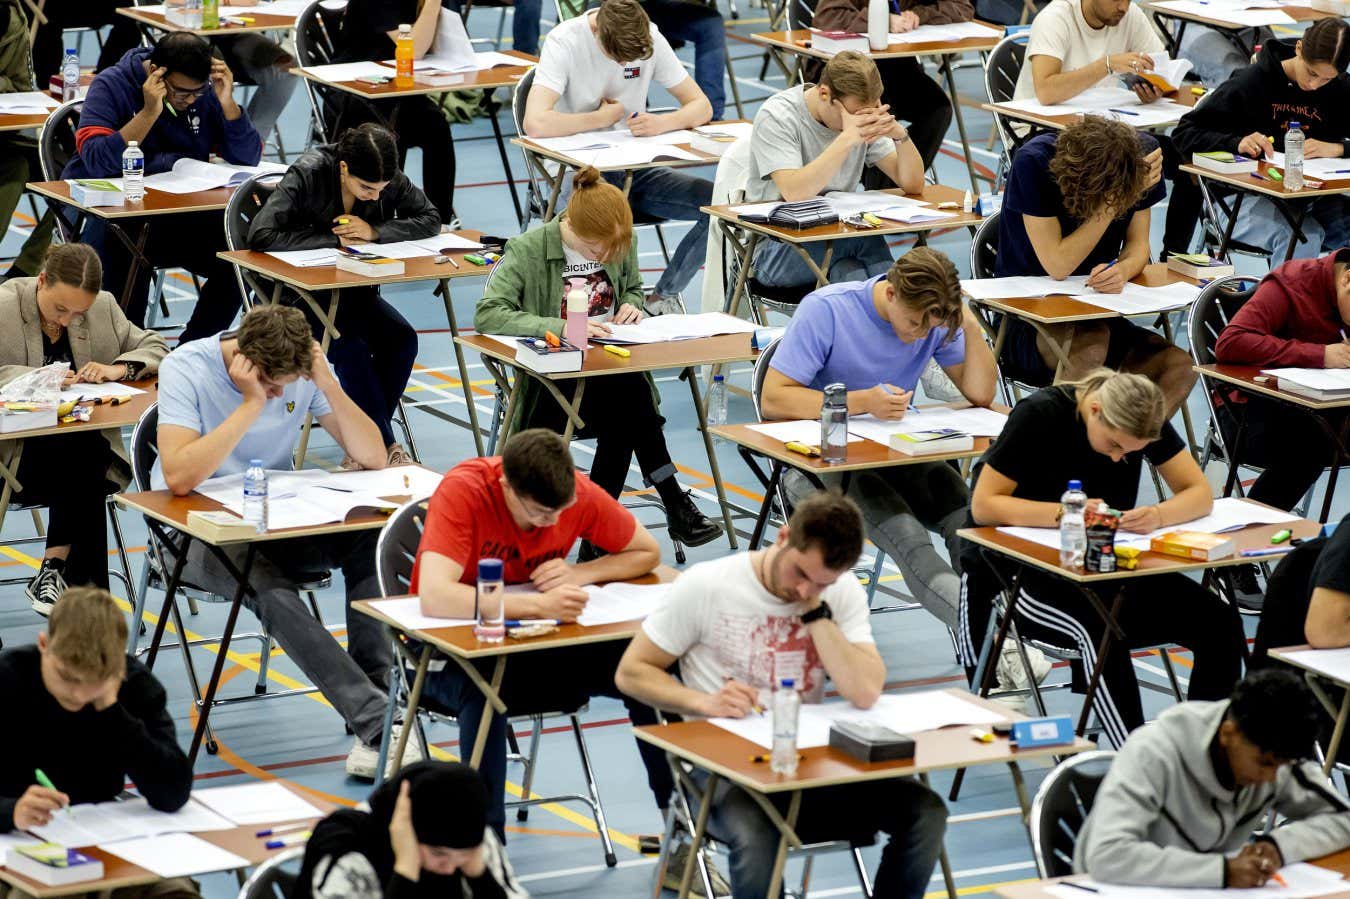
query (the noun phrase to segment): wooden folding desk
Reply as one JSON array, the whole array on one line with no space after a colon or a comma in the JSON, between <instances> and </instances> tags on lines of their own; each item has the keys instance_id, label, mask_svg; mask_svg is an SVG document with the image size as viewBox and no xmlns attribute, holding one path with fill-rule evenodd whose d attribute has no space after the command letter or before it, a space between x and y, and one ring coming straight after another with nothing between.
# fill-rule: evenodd
<instances>
[{"instance_id":1,"label":"wooden folding desk","mask_svg":"<svg viewBox=\"0 0 1350 899\"><path fill-rule=\"evenodd\" d=\"M0 113L0 132L9 132L42 129L54 109L46 113L31 114Z\"/></svg>"},{"instance_id":2,"label":"wooden folding desk","mask_svg":"<svg viewBox=\"0 0 1350 899\"><path fill-rule=\"evenodd\" d=\"M1233 191L1235 195L1231 211L1216 197L1217 204L1224 208L1227 216L1217 254L1218 258L1225 258L1243 201L1249 195L1269 199L1285 221L1294 231L1283 263L1292 259L1296 245L1307 240L1302 231L1302 226L1310 207L1309 201L1324 197L1350 195L1350 171L1336 179L1320 179L1305 175L1305 180L1321 181L1323 186L1315 188L1305 186L1301 191L1288 191L1283 182L1269 179L1268 174L1271 169L1281 170L1262 159L1258 164L1258 172L1265 177L1258 178L1250 174L1224 174L1188 163L1181 166L1179 171L1202 178L1201 186ZM1350 160L1346 160L1345 169L1350 169ZM1272 260L1272 266L1279 264Z\"/></svg>"},{"instance_id":3,"label":"wooden folding desk","mask_svg":"<svg viewBox=\"0 0 1350 899\"><path fill-rule=\"evenodd\" d=\"M1255 559L1241 556L1243 550L1269 548L1271 535L1288 528L1296 538L1310 538L1320 533L1321 524L1301 519L1287 524L1254 525L1226 534L1235 544L1234 555L1211 561L1193 561L1149 551L1140 554L1137 569L1102 573L1063 567L1060 563L1058 549L1048 547L1001 532L995 527L962 528L957 534L980 547L986 563L1004 585L1007 605L1001 621L995 630L993 615L984 635L974 681L982 696L987 696L992 684L995 665L991 661L999 658L1020 597L1020 584L1023 574L1029 570L1052 574L1075 586L1086 602L1102 619L1106 626L1097 650L1097 658L1090 675L1076 732L1082 734L1085 730L1108 653L1115 639L1124 639L1126 635L1119 622L1125 587L1132 581L1160 574L1202 572L1252 564ZM1010 583L1005 582L994 559L1014 562L1016 569ZM1092 587L1115 587L1115 594L1109 610ZM1240 614L1235 603L1231 607L1236 627L1240 628Z\"/></svg>"},{"instance_id":4,"label":"wooden folding desk","mask_svg":"<svg viewBox=\"0 0 1350 899\"><path fill-rule=\"evenodd\" d=\"M379 86L353 80L334 81L315 74L306 67L294 67L289 71L310 83L360 98L383 125L398 135L397 123L382 115L378 101L482 89L490 97L494 90L504 87L514 91L515 85L538 60L535 56L512 50L504 53L519 60L519 66L502 66L436 77L437 83L417 82L413 88L397 88L392 79L395 70L390 66L391 81ZM497 114L499 106L492 101L489 117L508 187L518 220L523 226L524 219ZM341 132L342 114L332 128L333 138Z\"/></svg>"},{"instance_id":5,"label":"wooden folding desk","mask_svg":"<svg viewBox=\"0 0 1350 899\"><path fill-rule=\"evenodd\" d=\"M81 853L102 862L104 870L103 878L60 886L46 886L8 868L0 867L0 882L29 895L35 899L56 899L60 897L90 895L106 895L118 889L156 884L165 878L95 846L77 847ZM228 830L195 833L194 836L246 860L248 867L255 867L288 849L266 849L267 838L256 837L260 825L238 825ZM335 803L304 792L284 782L280 782L281 786L313 805L326 815L338 807ZM320 819L309 819L308 823L317 823ZM32 842L41 842L36 836Z\"/></svg>"},{"instance_id":6,"label":"wooden folding desk","mask_svg":"<svg viewBox=\"0 0 1350 899\"><path fill-rule=\"evenodd\" d=\"M606 352L601 345L591 344L584 357L582 370L575 372L540 374L517 364L514 349L482 334L455 336L455 341L515 370L516 376L511 384L499 446L509 438L512 417L525 376L538 381L568 415L563 437L569 441L575 430L585 426L579 412L587 382L592 378L618 374L645 373L680 368L682 377L689 385L697 422L716 489L727 537L733 550L738 548L730 510L706 418L707 410L698 386L698 368L702 366L754 361L758 354L750 345L750 334L738 334L629 346L631 357L625 358ZM576 382L574 394L570 400L560 391L559 382ZM470 402L468 380L463 385ZM498 388L508 391L508 385L499 382Z\"/></svg>"},{"instance_id":7,"label":"wooden folding desk","mask_svg":"<svg viewBox=\"0 0 1350 899\"><path fill-rule=\"evenodd\" d=\"M1178 53L1179 47L1187 25L1191 23L1211 28L1221 34L1235 46L1244 59L1253 56L1255 48L1242 40L1241 33L1247 29L1267 26L1250 26L1224 19L1220 11L1211 16L1168 9L1155 2L1140 2L1141 8L1152 17L1156 26L1168 45L1168 52L1175 57ZM1336 15L1297 4L1279 7L1298 23L1306 23ZM1175 31L1168 24L1168 19L1176 23Z\"/></svg>"},{"instance_id":8,"label":"wooden folding desk","mask_svg":"<svg viewBox=\"0 0 1350 899\"><path fill-rule=\"evenodd\" d=\"M186 32L205 38L238 36L244 34L278 31L295 31L298 15L276 14L268 11L268 4L261 3L244 14L254 22L248 24L238 25L225 22L223 14L220 27L215 29L193 28L169 20L164 13L143 9L137 6L119 7L116 12L136 22L143 31Z\"/></svg>"},{"instance_id":9,"label":"wooden folding desk","mask_svg":"<svg viewBox=\"0 0 1350 899\"><path fill-rule=\"evenodd\" d=\"M1018 763L1031 759L1049 759L1095 749L1096 745L1080 737L1070 744L1018 751L1004 737L987 744L971 739L968 727L954 727L911 734L917 745L913 760L864 763L827 746L802 750L797 773L791 777L774 774L768 765L750 760L765 751L762 746L704 720L633 728L636 737L665 751L686 789L700 798L689 855L678 896L689 897L696 854L707 837L707 825L712 803L707 801L723 779L747 791L779 831L778 851L767 895L777 896L788 848L802 846L795 830L802 794L807 790L917 776L922 780L931 772L994 764L1010 766L1024 820L1031 809ZM997 712L1002 719L1019 720L1026 718L1006 707L952 688L948 692ZM687 763L708 772L707 784L700 790L679 763ZM770 800L775 796L789 796L788 812L784 816ZM955 897L954 885L944 864L948 895Z\"/></svg>"},{"instance_id":10,"label":"wooden folding desk","mask_svg":"<svg viewBox=\"0 0 1350 899\"><path fill-rule=\"evenodd\" d=\"M1306 644L1269 650L1269 656L1285 664L1303 669L1309 686L1318 700L1334 721L1333 733L1329 742L1322 770L1329 777L1337 761L1347 722L1350 718L1350 681L1341 675L1319 666L1312 660L1290 657L1290 653L1310 651L1314 648ZM1328 680L1344 691L1338 703L1324 689L1318 678ZM1338 650L1324 650L1329 653Z\"/></svg>"},{"instance_id":11,"label":"wooden folding desk","mask_svg":"<svg viewBox=\"0 0 1350 899\"><path fill-rule=\"evenodd\" d=\"M980 22L997 31L988 37L970 38L954 41L891 44L885 51L867 51L874 62L895 59L932 57L937 59L954 113L970 179L972 191L977 195L981 192L976 175L953 69L954 58L965 53L979 53L983 57L997 45L1003 36L1003 27ZM807 58L825 61L832 55L812 48L810 29L799 29L791 31L770 31L750 35L750 40L765 47L782 70L789 86L802 79L802 62ZM797 64L791 66L784 60L791 56Z\"/></svg>"},{"instance_id":12,"label":"wooden folding desk","mask_svg":"<svg viewBox=\"0 0 1350 899\"><path fill-rule=\"evenodd\" d=\"M1311 415L1328 436L1333 444L1333 455L1330 461L1331 470L1319 520L1325 523L1328 519L1340 468L1350 462L1350 398L1335 400L1317 400L1279 388L1277 379L1269 377L1263 382L1256 381L1265 366L1210 364L1194 367L1202 378L1215 380L1227 384L1240 391L1276 400L1299 407ZM1230 494L1236 483L1246 425L1245 406L1234 404L1229 406L1230 411L1240 411L1245 414L1237 414L1238 428L1233 445L1228 448L1229 470L1223 495Z\"/></svg>"},{"instance_id":13,"label":"wooden folding desk","mask_svg":"<svg viewBox=\"0 0 1350 899\"><path fill-rule=\"evenodd\" d=\"M340 295L343 289L437 281L436 293L442 297L451 335L459 333L450 287L454 279L487 276L492 267L474 265L464 258L475 250L456 250L446 253L454 262L434 263L434 254L403 260L405 269L401 275L374 277L337 269L335 265L306 267L293 266L263 252L248 250L220 252L219 257L272 283L270 287L254 278L248 278L259 297L270 297L273 304L280 301L286 287L294 290L322 323L324 329L320 343L326 353L332 339L342 336L335 324ZM467 403L467 426L473 435L478 454L483 455L482 439L462 348L458 343L452 343ZM304 460L311 421L307 418L296 457ZM481 240L482 232L475 230L458 230L455 235L474 241ZM324 292L330 294L326 308L317 295Z\"/></svg>"}]
</instances>

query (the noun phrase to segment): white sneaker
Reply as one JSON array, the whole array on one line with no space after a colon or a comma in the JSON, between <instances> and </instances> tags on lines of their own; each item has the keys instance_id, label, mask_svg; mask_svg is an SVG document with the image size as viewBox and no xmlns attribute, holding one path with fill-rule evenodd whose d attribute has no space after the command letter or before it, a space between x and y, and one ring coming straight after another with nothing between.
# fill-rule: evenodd
<instances>
[{"instance_id":1,"label":"white sneaker","mask_svg":"<svg viewBox=\"0 0 1350 899\"><path fill-rule=\"evenodd\" d=\"M945 371L935 361L931 360L921 375L921 380L924 395L930 400L937 403L956 402L964 400L964 396Z\"/></svg>"},{"instance_id":2,"label":"white sneaker","mask_svg":"<svg viewBox=\"0 0 1350 899\"><path fill-rule=\"evenodd\" d=\"M375 779L378 764L379 746L368 744L358 738L353 744L346 761L345 770L349 776L371 781ZM425 758L424 746L415 728L403 752L401 767L421 761ZM397 744L403 724L394 724L392 730L390 748L391 756L386 765L386 777L392 774L394 768L392 753Z\"/></svg>"},{"instance_id":3,"label":"white sneaker","mask_svg":"<svg viewBox=\"0 0 1350 899\"><path fill-rule=\"evenodd\" d=\"M1030 689L1030 681L1026 675L1015 641L1007 639L1004 643L996 671L999 691L1024 691ZM1026 652L1037 685L1043 683L1052 668L1052 664L1039 649L1027 645Z\"/></svg>"}]
</instances>

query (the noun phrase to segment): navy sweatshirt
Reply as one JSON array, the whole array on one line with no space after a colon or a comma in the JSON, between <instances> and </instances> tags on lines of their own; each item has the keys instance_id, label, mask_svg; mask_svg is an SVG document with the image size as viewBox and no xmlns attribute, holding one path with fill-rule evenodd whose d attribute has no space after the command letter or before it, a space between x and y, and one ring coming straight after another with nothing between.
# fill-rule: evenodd
<instances>
[{"instance_id":1,"label":"navy sweatshirt","mask_svg":"<svg viewBox=\"0 0 1350 899\"><path fill-rule=\"evenodd\" d=\"M139 47L127 52L115 65L97 74L88 91L76 136L77 153L62 171L62 178L105 178L121 176L121 158L127 143L119 132L144 106L143 85L147 75L144 65L152 49ZM228 121L211 85L188 109L175 115L165 108L140 145L145 155L146 175L170 170L177 160L184 157L205 161L213 152L231 164L257 165L261 158L262 140L245 112L235 121Z\"/></svg>"}]
</instances>

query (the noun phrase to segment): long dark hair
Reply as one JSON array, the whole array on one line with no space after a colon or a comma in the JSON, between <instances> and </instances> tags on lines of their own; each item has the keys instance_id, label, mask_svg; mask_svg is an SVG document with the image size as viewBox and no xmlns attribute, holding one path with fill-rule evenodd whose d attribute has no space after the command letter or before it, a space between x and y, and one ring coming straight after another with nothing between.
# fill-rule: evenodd
<instances>
[{"instance_id":1,"label":"long dark hair","mask_svg":"<svg viewBox=\"0 0 1350 899\"><path fill-rule=\"evenodd\" d=\"M1301 55L1306 63L1328 63L1335 67L1338 72L1344 73L1350 64L1350 24L1339 18L1320 19L1301 36Z\"/></svg>"},{"instance_id":2,"label":"long dark hair","mask_svg":"<svg viewBox=\"0 0 1350 899\"><path fill-rule=\"evenodd\" d=\"M344 131L337 143L338 159L347 164L349 174L364 181L376 183L389 181L399 172L396 138L385 128L371 121Z\"/></svg>"}]
</instances>

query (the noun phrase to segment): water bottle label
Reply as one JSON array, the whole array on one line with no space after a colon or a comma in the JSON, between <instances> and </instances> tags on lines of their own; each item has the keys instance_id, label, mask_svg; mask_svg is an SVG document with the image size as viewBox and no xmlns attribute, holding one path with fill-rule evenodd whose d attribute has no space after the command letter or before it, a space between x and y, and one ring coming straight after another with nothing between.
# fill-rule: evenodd
<instances>
[{"instance_id":1,"label":"water bottle label","mask_svg":"<svg viewBox=\"0 0 1350 899\"><path fill-rule=\"evenodd\" d=\"M807 660L806 650L780 650L775 651L773 655L773 681L776 685L786 678L793 679L795 684L800 685L804 684L804 678Z\"/></svg>"}]
</instances>

